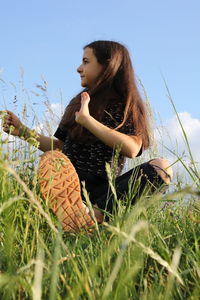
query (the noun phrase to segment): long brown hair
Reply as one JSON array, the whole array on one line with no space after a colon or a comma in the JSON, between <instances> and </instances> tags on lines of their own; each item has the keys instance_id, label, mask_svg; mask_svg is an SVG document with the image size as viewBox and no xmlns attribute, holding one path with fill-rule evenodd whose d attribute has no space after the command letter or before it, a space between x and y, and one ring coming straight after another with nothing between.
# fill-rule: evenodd
<instances>
[{"instance_id":1,"label":"long brown hair","mask_svg":"<svg viewBox=\"0 0 200 300\"><path fill-rule=\"evenodd\" d=\"M99 64L100 63L104 68L101 75L95 86L91 90L83 89L88 92L90 96L89 111L92 116L99 121L101 121L107 105L117 101L124 103L124 117L122 123L118 125L116 129L120 128L126 122L127 118L131 118L136 135L141 135L142 139L143 149L148 148L150 143L150 136L148 118L146 108L142 100L136 84L136 82L132 65L128 50L122 44L112 41L103 41L101 40L90 43L83 48L92 48ZM80 110L80 102L81 92L76 97L72 99L66 109L61 121L60 126L67 130L69 135L73 138L77 138L81 141L87 141L88 139L92 140L92 135L80 125L75 122L75 112Z\"/></svg>"}]
</instances>

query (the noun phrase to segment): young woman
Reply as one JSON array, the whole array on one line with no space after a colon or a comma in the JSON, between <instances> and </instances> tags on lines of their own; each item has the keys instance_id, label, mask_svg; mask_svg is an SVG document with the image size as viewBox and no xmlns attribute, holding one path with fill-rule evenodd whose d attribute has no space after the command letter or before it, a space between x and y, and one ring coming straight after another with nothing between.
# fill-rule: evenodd
<instances>
[{"instance_id":1,"label":"young woman","mask_svg":"<svg viewBox=\"0 0 200 300\"><path fill-rule=\"evenodd\" d=\"M105 164L109 163L112 167L115 148L120 149L116 172L116 188L118 197L125 200L125 196L131 183L139 182L139 187L136 192L132 192L132 204L148 186L149 193L153 193L162 186L170 183L172 176L172 170L168 162L164 159L154 159L139 166L120 176L125 157L133 158L139 156L150 144L150 135L146 108L138 91L128 50L121 44L111 41L95 41L85 46L83 56L82 63L77 70L80 75L83 91L73 98L67 107L56 132L54 139L35 133L39 144L39 149L45 152L41 159L39 170L39 179L41 191L43 198L49 199L51 207L60 220L65 231L75 231L80 228L94 225L91 213L100 224L106 212L112 213L114 205L117 209L117 203L114 203L114 198L109 191L109 187ZM32 133L12 112L8 111L5 118L4 131L9 133L10 125L14 126L13 135L28 139ZM92 214L83 203L81 182L84 181L93 209Z\"/></svg>"}]
</instances>

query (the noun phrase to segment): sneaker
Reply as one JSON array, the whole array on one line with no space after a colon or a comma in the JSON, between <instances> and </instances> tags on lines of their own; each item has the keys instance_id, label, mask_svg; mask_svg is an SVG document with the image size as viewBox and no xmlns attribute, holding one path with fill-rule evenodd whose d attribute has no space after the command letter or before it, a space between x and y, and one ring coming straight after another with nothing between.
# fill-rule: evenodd
<instances>
[{"instance_id":1,"label":"sneaker","mask_svg":"<svg viewBox=\"0 0 200 300\"><path fill-rule=\"evenodd\" d=\"M86 208L82 201L80 183L78 175L74 167L66 155L56 150L54 151L48 151L43 154L40 161L38 172L38 179L40 187L40 191L42 196L55 214L58 218L62 225L63 231L70 232L74 232L78 231L83 228L88 228L94 226L94 222L88 213Z\"/></svg>"}]
</instances>

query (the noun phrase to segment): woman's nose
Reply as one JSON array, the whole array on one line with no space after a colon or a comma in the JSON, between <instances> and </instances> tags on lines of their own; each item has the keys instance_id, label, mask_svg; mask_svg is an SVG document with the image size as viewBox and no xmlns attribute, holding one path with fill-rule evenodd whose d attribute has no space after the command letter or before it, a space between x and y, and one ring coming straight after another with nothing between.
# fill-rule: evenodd
<instances>
[{"instance_id":1,"label":"woman's nose","mask_svg":"<svg viewBox=\"0 0 200 300\"><path fill-rule=\"evenodd\" d=\"M77 68L77 72L80 73L82 70L82 65L81 65Z\"/></svg>"}]
</instances>

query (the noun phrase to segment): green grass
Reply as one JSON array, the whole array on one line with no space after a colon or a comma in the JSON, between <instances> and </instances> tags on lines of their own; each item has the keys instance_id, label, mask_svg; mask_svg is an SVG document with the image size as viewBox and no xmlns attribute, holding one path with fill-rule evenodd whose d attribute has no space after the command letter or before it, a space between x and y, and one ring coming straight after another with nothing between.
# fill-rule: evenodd
<instances>
[{"instance_id":1,"label":"green grass","mask_svg":"<svg viewBox=\"0 0 200 300\"><path fill-rule=\"evenodd\" d=\"M200 202L198 198L198 192L194 192L189 187L183 190L177 189L173 193L140 199L135 206L126 209L121 204L118 212L111 221L100 226L93 232L89 233L84 231L77 234L67 233L63 234L56 219L40 197L37 184L34 162L30 154L30 162L7 161L2 152L0 167L0 293L0 299L150 299L199 299L200 291L200 246ZM185 204L185 197L190 199Z\"/></svg>"},{"instance_id":2,"label":"green grass","mask_svg":"<svg viewBox=\"0 0 200 300\"><path fill-rule=\"evenodd\" d=\"M190 150L192 168L184 167L192 179L193 187L185 186L184 182L174 183L171 193L141 198L133 207L124 207L119 203L119 210L108 223L104 223L92 232L63 233L55 217L40 196L37 183L37 161L38 155L33 146L11 146L1 138L0 151L0 299L4 300L21 299L31 299L35 300L44 299L69 299L73 300L86 299L90 300L105 299L119 300L126 299L142 300L173 299L200 299L200 220L199 175Z\"/></svg>"}]
</instances>

